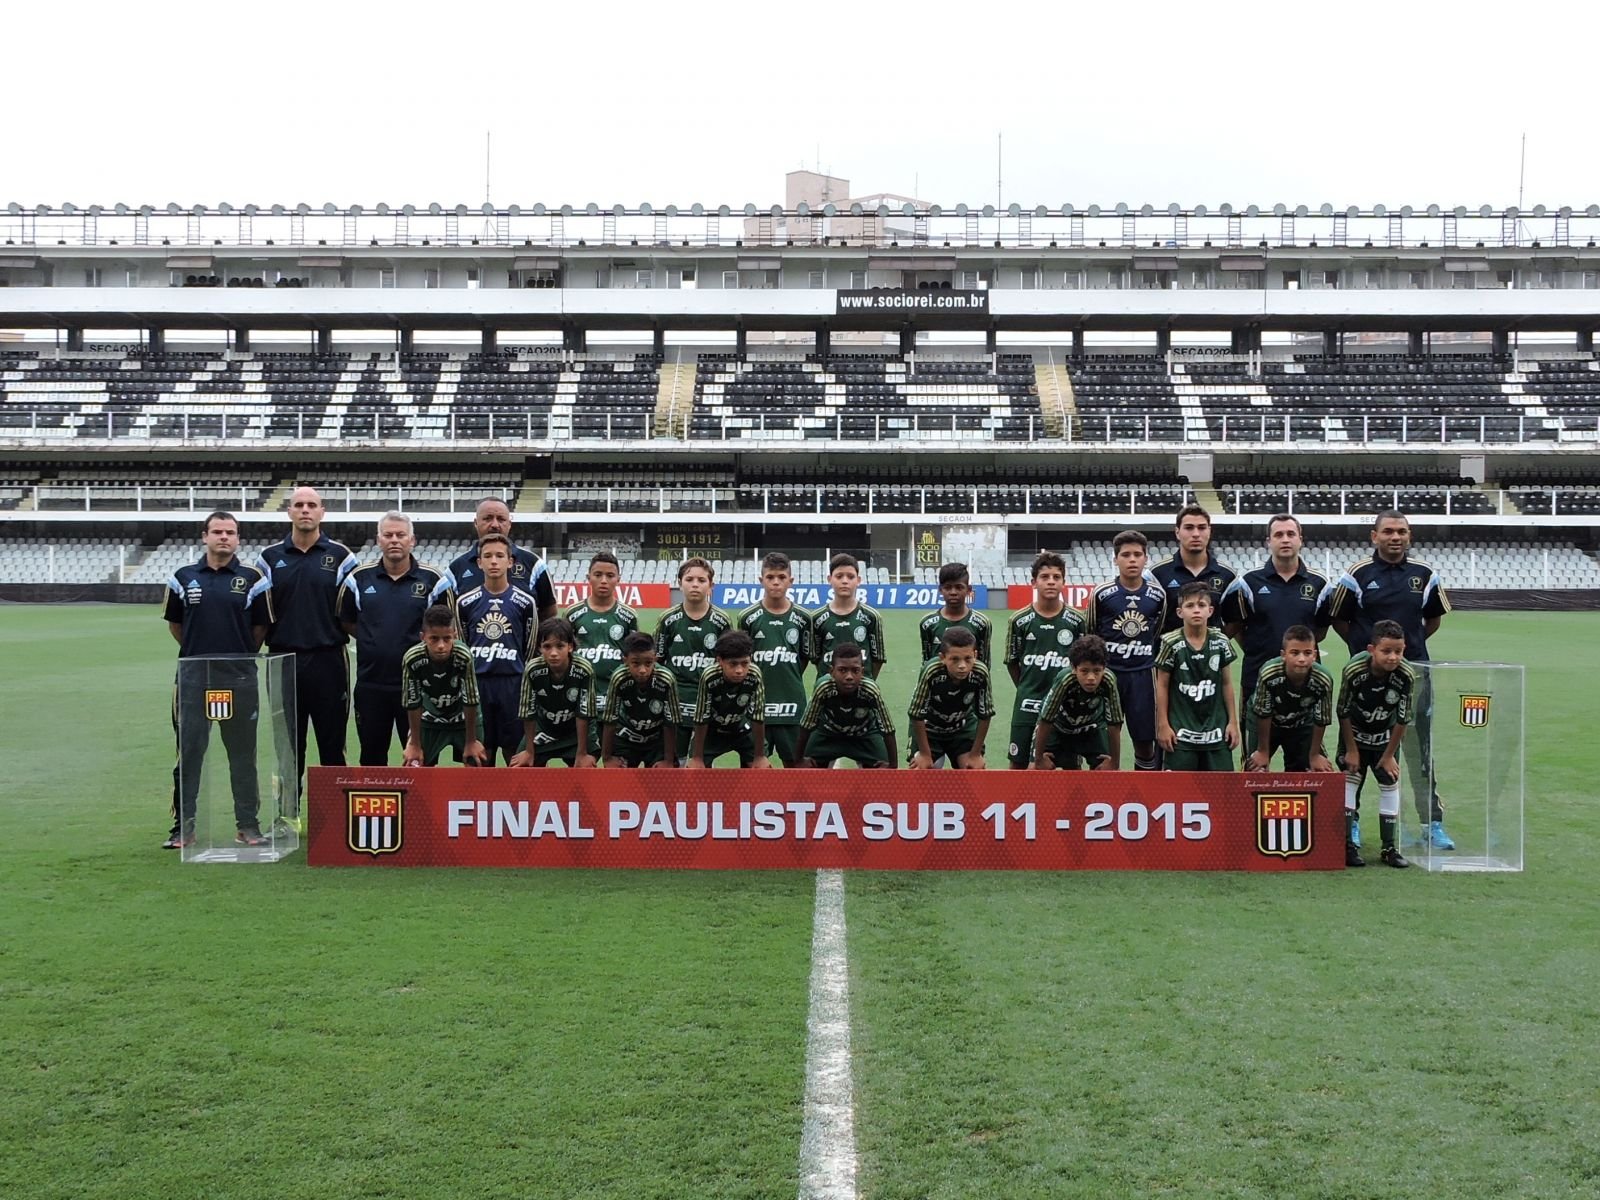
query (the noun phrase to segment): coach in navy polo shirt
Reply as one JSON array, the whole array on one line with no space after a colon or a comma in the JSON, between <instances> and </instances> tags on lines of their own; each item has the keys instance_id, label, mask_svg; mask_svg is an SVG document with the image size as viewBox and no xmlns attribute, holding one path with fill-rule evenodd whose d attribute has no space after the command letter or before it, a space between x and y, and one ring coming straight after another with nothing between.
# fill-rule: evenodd
<instances>
[{"instance_id":1,"label":"coach in navy polo shirt","mask_svg":"<svg viewBox=\"0 0 1600 1200\"><path fill-rule=\"evenodd\" d=\"M1191 582L1205 582L1212 593L1213 611L1209 623L1215 628L1222 628L1221 602L1226 590L1235 581L1236 573L1216 560L1210 550L1212 528L1209 515L1203 507L1191 503L1180 509L1175 518L1175 533L1179 547L1178 553L1148 568L1146 574L1165 589L1168 601L1166 618L1161 632L1170 632L1181 625L1177 599L1179 589Z\"/></svg>"},{"instance_id":2,"label":"coach in navy polo shirt","mask_svg":"<svg viewBox=\"0 0 1600 1200\"><path fill-rule=\"evenodd\" d=\"M512 525L510 510L503 501L490 497L480 501L475 510L474 525L476 537L473 546L451 563L449 570L455 589L463 594L482 585L483 577L477 562L477 541L491 533L509 538ZM534 595L540 622L559 615L552 584L543 560L536 554L513 543L510 583Z\"/></svg>"},{"instance_id":3,"label":"coach in navy polo shirt","mask_svg":"<svg viewBox=\"0 0 1600 1200\"><path fill-rule=\"evenodd\" d=\"M303 776L308 742L308 724L315 730L320 763L324 765L344 765L350 694L347 636L336 617L336 605L341 584L359 563L348 547L327 537L320 528L326 510L316 489L304 486L293 491L289 502L290 536L262 551L258 564L271 586L276 617L267 644L272 652L295 654L297 764Z\"/></svg>"},{"instance_id":4,"label":"coach in navy polo shirt","mask_svg":"<svg viewBox=\"0 0 1600 1200\"><path fill-rule=\"evenodd\" d=\"M1328 609L1334 629L1343 637L1353 654L1367 649L1373 625L1380 620L1395 620L1404 632L1406 660L1425 663L1429 660L1428 641L1451 608L1438 571L1410 554L1411 530L1407 516L1397 510L1378 513L1370 537L1375 550L1371 558L1352 564L1332 588ZM1430 777L1433 688L1429 673L1422 671L1413 700L1414 721L1420 755L1416 762L1406 755L1418 815L1425 831L1424 837L1437 849L1454 850L1454 844L1442 827L1442 808L1434 779Z\"/></svg>"},{"instance_id":5,"label":"coach in navy polo shirt","mask_svg":"<svg viewBox=\"0 0 1600 1200\"><path fill-rule=\"evenodd\" d=\"M356 641L356 675L354 702L361 766L387 766L392 738L397 733L403 745L409 731L408 715L401 699L401 663L405 653L420 642L422 615L431 604L455 604L448 573L417 562L413 553L416 542L412 520L400 511L390 511L376 525L380 559L348 574L339 595L338 614L342 626Z\"/></svg>"},{"instance_id":6,"label":"coach in navy polo shirt","mask_svg":"<svg viewBox=\"0 0 1600 1200\"><path fill-rule=\"evenodd\" d=\"M260 845L264 841L259 828L259 791L256 772L257 668L254 660L273 618L270 585L259 570L239 562L237 555L239 532L235 516L219 510L206 517L202 539L206 551L198 562L178 568L168 580L164 617L184 659L224 655L249 656L236 663L213 663L175 692L172 717L179 757L173 772L172 828L163 848L178 849L193 843L200 774L213 723L219 726L228 758L239 844ZM207 690L228 691L227 715L213 720L208 715Z\"/></svg>"},{"instance_id":7,"label":"coach in navy polo shirt","mask_svg":"<svg viewBox=\"0 0 1600 1200\"><path fill-rule=\"evenodd\" d=\"M1239 708L1242 713L1253 692L1262 666L1281 654L1283 633L1296 624L1312 628L1320 642L1329 626L1326 610L1328 582L1325 576L1306 567L1302 559L1303 535L1299 519L1284 512L1269 519L1266 541L1270 556L1264 566L1237 577L1225 590L1221 606L1224 632L1239 641L1243 654ZM1255 720L1241 721L1246 754L1254 749Z\"/></svg>"}]
</instances>

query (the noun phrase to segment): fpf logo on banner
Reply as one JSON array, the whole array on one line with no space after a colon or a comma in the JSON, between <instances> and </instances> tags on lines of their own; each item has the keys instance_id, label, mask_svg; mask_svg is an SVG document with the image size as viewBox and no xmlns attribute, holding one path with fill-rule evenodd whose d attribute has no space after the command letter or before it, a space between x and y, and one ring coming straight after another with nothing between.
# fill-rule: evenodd
<instances>
[{"instance_id":1,"label":"fpf logo on banner","mask_svg":"<svg viewBox=\"0 0 1600 1200\"><path fill-rule=\"evenodd\" d=\"M820 770L671 772L619 770L314 767L310 769L308 860L312 865L751 869L817 869L1241 870L1268 871L1343 869L1343 779L1339 774L1277 775L1154 773L885 772Z\"/></svg>"},{"instance_id":2,"label":"fpf logo on banner","mask_svg":"<svg viewBox=\"0 0 1600 1200\"><path fill-rule=\"evenodd\" d=\"M1484 728L1488 726L1490 709L1490 696L1481 694L1460 694L1460 725L1470 728Z\"/></svg>"},{"instance_id":3,"label":"fpf logo on banner","mask_svg":"<svg viewBox=\"0 0 1600 1200\"><path fill-rule=\"evenodd\" d=\"M351 789L346 794L348 811L347 846L352 852L371 855L392 854L399 851L402 845L405 790L376 791Z\"/></svg>"}]
</instances>

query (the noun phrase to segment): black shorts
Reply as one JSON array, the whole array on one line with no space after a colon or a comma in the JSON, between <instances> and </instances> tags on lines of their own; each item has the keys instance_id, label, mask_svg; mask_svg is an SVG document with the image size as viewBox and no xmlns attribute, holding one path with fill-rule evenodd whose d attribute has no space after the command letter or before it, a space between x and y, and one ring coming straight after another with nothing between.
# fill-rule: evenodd
<instances>
[{"instance_id":1,"label":"black shorts","mask_svg":"<svg viewBox=\"0 0 1600 1200\"><path fill-rule=\"evenodd\" d=\"M887 746L882 734L872 733L852 738L848 738L831 735L821 730L815 730L808 739L805 755L822 766L830 766L836 759L849 759L861 767L875 766L888 760Z\"/></svg>"},{"instance_id":2,"label":"black shorts","mask_svg":"<svg viewBox=\"0 0 1600 1200\"><path fill-rule=\"evenodd\" d=\"M1133 742L1154 742L1156 729L1153 669L1146 668L1135 671L1114 671L1128 736Z\"/></svg>"},{"instance_id":3,"label":"black shorts","mask_svg":"<svg viewBox=\"0 0 1600 1200\"><path fill-rule=\"evenodd\" d=\"M1067 735L1053 729L1047 736L1045 751L1053 757L1056 769L1077 769L1081 759L1086 769L1097 769L1101 758L1109 755L1109 739L1105 730L1100 729L1086 734Z\"/></svg>"},{"instance_id":4,"label":"black shorts","mask_svg":"<svg viewBox=\"0 0 1600 1200\"><path fill-rule=\"evenodd\" d=\"M1309 727L1298 729L1281 729L1274 723L1269 744L1265 747L1269 766L1272 757L1280 747L1283 751L1283 771L1310 771L1310 758L1314 749L1312 742L1313 729Z\"/></svg>"},{"instance_id":5,"label":"black shorts","mask_svg":"<svg viewBox=\"0 0 1600 1200\"><path fill-rule=\"evenodd\" d=\"M953 733L942 734L929 730L927 736L934 763L944 759L949 767L954 768L958 757L969 752L973 747L978 725L974 722L964 730ZM911 761L918 752L913 730L907 730L908 743L907 762Z\"/></svg>"},{"instance_id":6,"label":"black shorts","mask_svg":"<svg viewBox=\"0 0 1600 1200\"><path fill-rule=\"evenodd\" d=\"M1399 782L1398 774L1392 775L1380 769L1378 765L1385 753L1385 746L1356 743L1359 759L1357 769L1345 771L1347 780L1360 784L1369 770L1381 787L1392 786Z\"/></svg>"},{"instance_id":7,"label":"black shorts","mask_svg":"<svg viewBox=\"0 0 1600 1200\"><path fill-rule=\"evenodd\" d=\"M702 761L708 767L725 754L737 753L740 767L750 767L756 757L756 750L750 730L722 731L708 727ZM687 742L683 748L686 755L692 748L692 742Z\"/></svg>"}]
</instances>

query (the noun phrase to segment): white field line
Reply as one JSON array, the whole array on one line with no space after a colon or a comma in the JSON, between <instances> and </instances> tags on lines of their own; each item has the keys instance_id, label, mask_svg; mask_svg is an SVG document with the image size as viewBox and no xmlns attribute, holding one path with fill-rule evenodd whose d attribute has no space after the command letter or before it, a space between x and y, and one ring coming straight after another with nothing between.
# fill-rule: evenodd
<instances>
[{"instance_id":1,"label":"white field line","mask_svg":"<svg viewBox=\"0 0 1600 1200\"><path fill-rule=\"evenodd\" d=\"M839 870L819 870L817 874L808 1020L803 1131L800 1152L800 1200L854 1200L856 1193L856 1155L854 1134L848 982L843 873Z\"/></svg>"}]
</instances>

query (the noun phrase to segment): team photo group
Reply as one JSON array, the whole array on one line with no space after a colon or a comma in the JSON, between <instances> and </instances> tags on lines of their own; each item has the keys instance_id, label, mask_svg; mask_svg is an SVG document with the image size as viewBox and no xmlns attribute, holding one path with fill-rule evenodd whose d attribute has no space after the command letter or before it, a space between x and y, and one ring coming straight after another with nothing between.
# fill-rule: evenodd
<instances>
[{"instance_id":1,"label":"team photo group","mask_svg":"<svg viewBox=\"0 0 1600 1200\"><path fill-rule=\"evenodd\" d=\"M761 560L762 599L734 615L712 605L715 564L694 556L678 564L679 600L647 631L619 596L620 564L611 552L592 555L582 601L561 612L543 560L511 540L511 510L493 497L476 506L473 543L446 568L419 563L412 519L390 511L377 524L378 559L367 565L322 530L325 509L315 489L298 488L289 499L290 534L249 565L239 559L239 525L232 513L212 512L203 525L204 555L169 579L164 615L183 657L275 653L295 656L297 748L302 773L311 730L323 765L344 765L346 728L353 701L361 765L388 766L396 740L405 766L466 765L707 768L728 757L743 766L985 769L994 718L992 620L972 606L968 567L948 562L937 573L942 606L922 619L911 704L898 722L879 686L889 666L882 615L860 599L861 563L846 553L829 560L830 600L814 613L793 603L791 559L775 552ZM1411 526L1402 512L1384 511L1372 523L1373 553L1332 581L1303 562L1301 522L1285 513L1267 521L1265 564L1240 575L1214 558L1209 513L1192 503L1175 515L1176 554L1151 563L1149 539L1130 529L1111 539L1116 577L1092 589L1081 611L1066 604L1066 559L1046 550L1032 560L1033 602L1008 618L1001 661L1015 688L1004 755L1011 769L1122 770L1125 739L1136 771L1266 771L1281 754L1282 770L1346 773L1347 864L1362 866L1357 797L1368 773L1378 782L1382 862L1406 867L1397 841L1403 737L1415 725L1421 753L1406 756L1422 834L1438 849L1452 848L1427 765L1432 701L1426 672L1415 670L1450 604L1436 571L1410 554ZM205 715L174 704L179 746L168 849L191 844ZM225 731L241 845L261 841L247 747ZM1319 644L1332 628L1352 655L1337 682L1320 660ZM353 687L346 645L356 643Z\"/></svg>"}]
</instances>

